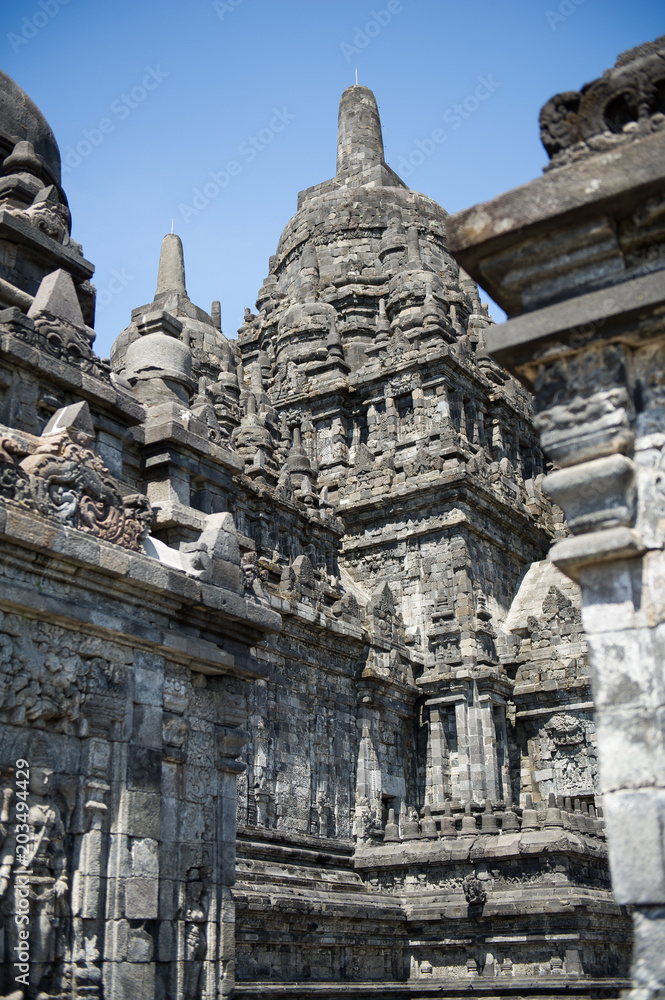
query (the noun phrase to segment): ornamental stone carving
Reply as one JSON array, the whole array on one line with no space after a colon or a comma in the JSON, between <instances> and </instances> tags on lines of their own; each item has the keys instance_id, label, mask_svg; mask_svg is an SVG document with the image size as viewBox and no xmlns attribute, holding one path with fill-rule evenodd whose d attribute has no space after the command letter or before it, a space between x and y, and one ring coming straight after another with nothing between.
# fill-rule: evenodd
<instances>
[{"instance_id":1,"label":"ornamental stone carving","mask_svg":"<svg viewBox=\"0 0 665 1000\"><path fill-rule=\"evenodd\" d=\"M139 495L122 495L101 459L89 446L90 438L82 431L70 428L39 440L33 448L12 437L0 439L0 492L6 500L14 501L42 516L54 518L63 525L75 528L105 541L121 545L133 551L141 551L141 542L148 534L152 520L151 506L147 498Z\"/></svg>"}]
</instances>

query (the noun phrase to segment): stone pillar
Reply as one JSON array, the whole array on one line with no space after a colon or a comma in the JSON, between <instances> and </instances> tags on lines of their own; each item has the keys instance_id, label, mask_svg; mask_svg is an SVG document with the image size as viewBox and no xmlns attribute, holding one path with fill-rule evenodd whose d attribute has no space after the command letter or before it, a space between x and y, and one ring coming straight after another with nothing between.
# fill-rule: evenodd
<instances>
[{"instance_id":1,"label":"stone pillar","mask_svg":"<svg viewBox=\"0 0 665 1000\"><path fill-rule=\"evenodd\" d=\"M443 712L437 704L429 709L429 721L425 787L425 804L438 806L443 804L449 796L450 789L449 762L449 749L442 717Z\"/></svg>"},{"instance_id":2,"label":"stone pillar","mask_svg":"<svg viewBox=\"0 0 665 1000\"><path fill-rule=\"evenodd\" d=\"M356 801L360 802L366 798L369 809L379 810L380 816L381 800L381 771L374 743L374 739L372 713L364 706L359 712L358 725L359 740L358 747L356 787Z\"/></svg>"},{"instance_id":3,"label":"stone pillar","mask_svg":"<svg viewBox=\"0 0 665 1000\"><path fill-rule=\"evenodd\" d=\"M210 973L214 967L215 989L208 994L218 1000L224 1000L232 994L235 984L235 904L230 890L235 881L236 853L236 821L237 777L244 769L245 765L237 760L248 738L248 734L242 729L222 727L218 737L219 760L219 793L217 807L218 828L216 841L217 853L215 864L217 869L215 881L219 887L219 897L210 911L211 920L217 914L218 940L214 964L208 966Z\"/></svg>"},{"instance_id":4,"label":"stone pillar","mask_svg":"<svg viewBox=\"0 0 665 1000\"><path fill-rule=\"evenodd\" d=\"M104 937L105 880L103 876L108 847L107 799L110 788L107 778L110 765L111 749L108 743L101 739L91 738L85 741L82 758L82 775L79 781L79 798L77 814L77 836L72 884L72 898L71 911L74 941L73 956L73 977L77 994L91 998L100 998L102 987L98 944Z\"/></svg>"},{"instance_id":5,"label":"stone pillar","mask_svg":"<svg viewBox=\"0 0 665 1000\"><path fill-rule=\"evenodd\" d=\"M498 765L496 746L497 738L492 700L489 694L479 692L477 680L469 678L467 696L456 701L457 755L457 767L452 767L452 780L453 796L465 801L483 802L487 798L497 802L503 800L502 783Z\"/></svg>"},{"instance_id":6,"label":"stone pillar","mask_svg":"<svg viewBox=\"0 0 665 1000\"><path fill-rule=\"evenodd\" d=\"M542 137L553 163L542 179L453 217L449 230L452 251L460 262L513 318L488 334L488 351L533 391L543 449L555 465L544 486L564 512L570 535L553 546L551 560L581 585L584 623L592 668L601 780L615 899L634 906L633 1000L665 996L665 679L663 673L665 642L665 265L662 222L665 209L665 119L652 99L662 75L663 40L623 54L614 69L580 93L568 92L550 100L541 113Z\"/></svg>"},{"instance_id":7,"label":"stone pillar","mask_svg":"<svg viewBox=\"0 0 665 1000\"><path fill-rule=\"evenodd\" d=\"M186 296L184 258L182 242L177 234L171 233L164 237L161 246L157 286L155 294L155 299L158 295L176 292ZM220 315L220 305L217 301L217 311ZM221 330L221 315L220 324L217 328Z\"/></svg>"}]
</instances>

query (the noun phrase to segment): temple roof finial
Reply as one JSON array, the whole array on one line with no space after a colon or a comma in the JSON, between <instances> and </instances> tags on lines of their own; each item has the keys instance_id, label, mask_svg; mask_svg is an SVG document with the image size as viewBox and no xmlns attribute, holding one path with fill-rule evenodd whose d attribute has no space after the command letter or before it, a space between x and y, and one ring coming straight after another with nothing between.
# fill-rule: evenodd
<instances>
[{"instance_id":1,"label":"temple roof finial","mask_svg":"<svg viewBox=\"0 0 665 1000\"><path fill-rule=\"evenodd\" d=\"M362 172L384 163L384 151L380 118L374 94L369 88L356 84L346 89L342 95L339 108L337 153L337 178L343 178Z\"/></svg>"},{"instance_id":2,"label":"temple roof finial","mask_svg":"<svg viewBox=\"0 0 665 1000\"><path fill-rule=\"evenodd\" d=\"M169 233L163 239L161 247L159 265L157 286L155 297L163 293L176 292L186 295L185 279L184 258L182 243L179 236L173 233Z\"/></svg>"}]
</instances>

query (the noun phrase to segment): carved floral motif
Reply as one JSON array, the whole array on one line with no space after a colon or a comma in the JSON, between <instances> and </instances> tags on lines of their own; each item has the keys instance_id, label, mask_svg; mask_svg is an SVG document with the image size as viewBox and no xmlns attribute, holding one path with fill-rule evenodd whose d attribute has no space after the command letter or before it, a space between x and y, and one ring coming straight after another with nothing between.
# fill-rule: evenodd
<instances>
[{"instance_id":1,"label":"carved floral motif","mask_svg":"<svg viewBox=\"0 0 665 1000\"><path fill-rule=\"evenodd\" d=\"M585 739L585 734L581 721L573 715L559 714L551 718L546 727L554 744L558 746L571 746L584 743Z\"/></svg>"},{"instance_id":2,"label":"carved floral motif","mask_svg":"<svg viewBox=\"0 0 665 1000\"><path fill-rule=\"evenodd\" d=\"M560 166L596 152L601 152L661 130L665 125L663 109L662 57L665 41L662 37L621 54L614 68L586 86L579 92L571 91L556 95L545 104L540 113L541 139L554 166Z\"/></svg>"},{"instance_id":3,"label":"carved floral motif","mask_svg":"<svg viewBox=\"0 0 665 1000\"><path fill-rule=\"evenodd\" d=\"M102 461L88 445L89 437L82 432L71 429L42 439L31 455L18 441L7 436L0 441L0 496L20 503L46 517L53 517L64 524L134 551L141 551L141 540L148 534L152 518L151 506L147 498L140 495L122 496Z\"/></svg>"},{"instance_id":4,"label":"carved floral motif","mask_svg":"<svg viewBox=\"0 0 665 1000\"><path fill-rule=\"evenodd\" d=\"M17 320L9 319L5 321L11 333L24 342L44 352L49 356L65 363L76 365L82 371L94 378L110 384L110 364L105 359L101 359L94 354L92 347L94 337L85 330L59 320L49 319L42 315L33 322L20 314Z\"/></svg>"}]
</instances>

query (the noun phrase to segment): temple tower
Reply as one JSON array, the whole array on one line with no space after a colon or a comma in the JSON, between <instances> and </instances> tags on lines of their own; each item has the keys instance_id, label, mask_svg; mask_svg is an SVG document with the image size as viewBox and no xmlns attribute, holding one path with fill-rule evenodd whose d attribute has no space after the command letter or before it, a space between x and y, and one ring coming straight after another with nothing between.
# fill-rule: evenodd
<instances>
[{"instance_id":1,"label":"temple tower","mask_svg":"<svg viewBox=\"0 0 665 1000\"><path fill-rule=\"evenodd\" d=\"M446 799L512 802L504 712L512 684L499 665L495 639L523 569L547 545L548 509L535 483L541 467L526 393L491 362L484 351L484 331L491 323L472 282L456 265L445 245L446 211L424 195L411 191L385 163L380 120L374 94L357 84L342 93L339 110L336 177L299 194L298 211L284 231L258 303L259 311L240 331L240 348L245 368L260 354L271 361L266 386L273 406L291 422L304 412L313 429L305 442L308 458L344 520L343 564L351 577L371 594L387 580L418 667L429 737L422 765L423 795L433 808L442 810ZM376 806L396 796L375 783Z\"/></svg>"}]
</instances>

